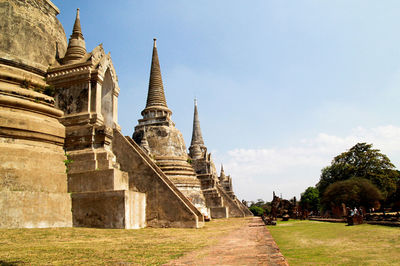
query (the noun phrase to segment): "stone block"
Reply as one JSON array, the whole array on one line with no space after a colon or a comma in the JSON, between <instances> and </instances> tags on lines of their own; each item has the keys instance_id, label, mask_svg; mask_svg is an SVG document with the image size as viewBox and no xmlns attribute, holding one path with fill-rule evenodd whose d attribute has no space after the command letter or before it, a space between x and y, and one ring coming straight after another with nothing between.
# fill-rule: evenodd
<instances>
[{"instance_id":1,"label":"stone block","mask_svg":"<svg viewBox=\"0 0 400 266\"><path fill-rule=\"evenodd\" d=\"M211 207L210 209L211 217L212 219L229 218L229 214L228 207Z\"/></svg>"},{"instance_id":2,"label":"stone block","mask_svg":"<svg viewBox=\"0 0 400 266\"><path fill-rule=\"evenodd\" d=\"M217 207L224 206L224 202L222 197L220 195L214 196L205 195L206 202L207 206L212 207Z\"/></svg>"},{"instance_id":3,"label":"stone block","mask_svg":"<svg viewBox=\"0 0 400 266\"><path fill-rule=\"evenodd\" d=\"M121 190L117 191L96 192L76 193L71 193L72 201L73 225L75 227L115 228L124 229L134 229L146 227L146 216L145 212L146 208L146 195L143 193L125 190Z\"/></svg>"},{"instance_id":4,"label":"stone block","mask_svg":"<svg viewBox=\"0 0 400 266\"><path fill-rule=\"evenodd\" d=\"M85 150L81 150L70 152L69 153L70 156L73 161L85 161L96 160L96 155L93 149L87 149Z\"/></svg>"},{"instance_id":5,"label":"stone block","mask_svg":"<svg viewBox=\"0 0 400 266\"><path fill-rule=\"evenodd\" d=\"M68 191L73 193L76 192L81 192L119 190L129 190L129 177L127 173L116 169L108 169L106 170L97 170L85 172L68 174Z\"/></svg>"},{"instance_id":6,"label":"stone block","mask_svg":"<svg viewBox=\"0 0 400 266\"><path fill-rule=\"evenodd\" d=\"M85 172L98 170L97 161L95 160L75 160L72 156L71 158L72 162L68 165L68 172L69 174L76 173L80 173Z\"/></svg>"},{"instance_id":7,"label":"stone block","mask_svg":"<svg viewBox=\"0 0 400 266\"><path fill-rule=\"evenodd\" d=\"M71 200L69 193L54 193L27 191L0 191L0 228L37 228L60 227L72 227Z\"/></svg>"},{"instance_id":8,"label":"stone block","mask_svg":"<svg viewBox=\"0 0 400 266\"><path fill-rule=\"evenodd\" d=\"M64 162L65 158L63 150L61 146L30 140L20 139L4 138L0 137L0 190L21 191L34 191L58 193L67 193L67 176L65 172L65 167Z\"/></svg>"}]
</instances>

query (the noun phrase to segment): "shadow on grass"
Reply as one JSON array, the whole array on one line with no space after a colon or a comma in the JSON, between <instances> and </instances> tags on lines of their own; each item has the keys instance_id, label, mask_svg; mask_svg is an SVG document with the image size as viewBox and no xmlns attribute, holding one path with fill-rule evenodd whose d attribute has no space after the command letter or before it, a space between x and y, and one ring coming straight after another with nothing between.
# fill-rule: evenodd
<instances>
[{"instance_id":1,"label":"shadow on grass","mask_svg":"<svg viewBox=\"0 0 400 266\"><path fill-rule=\"evenodd\" d=\"M22 261L13 261L9 262L0 260L0 266L12 266L21 264L25 263Z\"/></svg>"}]
</instances>

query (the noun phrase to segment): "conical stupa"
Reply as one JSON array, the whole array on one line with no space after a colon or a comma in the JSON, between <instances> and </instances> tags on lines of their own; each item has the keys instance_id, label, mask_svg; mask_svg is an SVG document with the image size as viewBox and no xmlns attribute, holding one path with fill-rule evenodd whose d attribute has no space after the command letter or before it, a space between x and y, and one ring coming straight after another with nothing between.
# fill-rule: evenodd
<instances>
[{"instance_id":1,"label":"conical stupa","mask_svg":"<svg viewBox=\"0 0 400 266\"><path fill-rule=\"evenodd\" d=\"M197 100L195 99L194 111L193 126L192 136L191 145L189 148L189 153L190 157L194 159L198 159L203 157L206 155L207 151L206 147L205 147L200 127L200 123L198 115L197 104Z\"/></svg>"},{"instance_id":2,"label":"conical stupa","mask_svg":"<svg viewBox=\"0 0 400 266\"><path fill-rule=\"evenodd\" d=\"M65 55L63 59L63 64L67 64L72 63L81 59L86 55L86 47L84 39L81 28L79 12L79 7L77 10L75 22L73 27L73 31L71 36L70 37L67 50Z\"/></svg>"},{"instance_id":3,"label":"conical stupa","mask_svg":"<svg viewBox=\"0 0 400 266\"><path fill-rule=\"evenodd\" d=\"M168 107L166 101L162 79L156 43L156 39L154 39L153 50L146 107L141 113L143 118L139 120L139 124L135 127L135 131L133 137L136 143L140 144L144 136L147 140L149 152L156 163L166 175L175 185L195 206L204 216L209 217L209 213L205 203L204 195L202 194L200 182L195 173L191 164L191 160L187 154L184 140L182 135L171 119L172 112Z\"/></svg>"}]
</instances>

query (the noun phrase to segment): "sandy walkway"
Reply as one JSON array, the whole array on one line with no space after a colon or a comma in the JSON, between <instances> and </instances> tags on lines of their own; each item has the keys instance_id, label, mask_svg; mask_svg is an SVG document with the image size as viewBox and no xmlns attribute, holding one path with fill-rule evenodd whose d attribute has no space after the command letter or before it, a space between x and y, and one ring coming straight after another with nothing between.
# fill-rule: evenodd
<instances>
[{"instance_id":1,"label":"sandy walkway","mask_svg":"<svg viewBox=\"0 0 400 266\"><path fill-rule=\"evenodd\" d=\"M221 238L215 245L189 253L179 259L172 261L164 265L288 265L272 237L262 221L260 217L250 217L247 224L239 229Z\"/></svg>"}]
</instances>

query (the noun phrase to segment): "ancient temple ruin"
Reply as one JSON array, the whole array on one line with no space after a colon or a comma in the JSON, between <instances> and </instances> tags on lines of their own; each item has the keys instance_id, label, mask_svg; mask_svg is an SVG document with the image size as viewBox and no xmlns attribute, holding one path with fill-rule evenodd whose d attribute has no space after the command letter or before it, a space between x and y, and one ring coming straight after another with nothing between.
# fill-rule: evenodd
<instances>
[{"instance_id":1,"label":"ancient temple ruin","mask_svg":"<svg viewBox=\"0 0 400 266\"><path fill-rule=\"evenodd\" d=\"M94 227L103 228L184 227L197 228L203 226L205 218L232 217L234 198L221 185L210 157L206 152L205 146L191 147L191 159L187 153L182 135L171 120L172 113L166 104L155 40L154 44L147 103L132 138L122 135L118 119L118 97L120 90L117 76L110 54L100 45L88 53L86 46L78 8L68 43L62 26L56 17L60 10L49 0L0 1L0 23L2 30L0 43L0 228L25 227ZM242 211L240 216L247 215Z\"/></svg>"},{"instance_id":2,"label":"ancient temple ruin","mask_svg":"<svg viewBox=\"0 0 400 266\"><path fill-rule=\"evenodd\" d=\"M174 123L171 118L172 112L168 107L166 102L159 61L156 44L156 39L154 39L153 50L148 91L147 100L145 109L141 113L143 118L139 120L139 124L135 128L133 135L133 139L144 148L160 168L175 185L196 207L206 218L209 218L209 212L207 208L204 196L201 190L200 182L195 173L193 168L190 163L190 159L187 154L184 140L180 131L176 128Z\"/></svg>"},{"instance_id":3,"label":"ancient temple ruin","mask_svg":"<svg viewBox=\"0 0 400 266\"><path fill-rule=\"evenodd\" d=\"M218 177L215 165L212 159L211 153L207 153L207 148L204 143L200 126L200 122L198 113L197 100L195 100L194 108L193 127L191 144L189 148L189 154L192 160L192 164L198 178L201 182L201 188L206 200L206 204L210 211L211 217L214 218L242 217L252 215L250 211L241 202L237 200L232 188L232 183L231 178L227 179L225 176L222 168L220 177ZM226 180L229 180L227 186Z\"/></svg>"}]
</instances>

